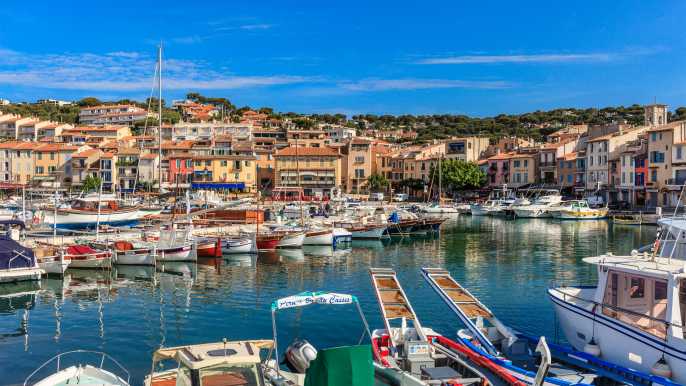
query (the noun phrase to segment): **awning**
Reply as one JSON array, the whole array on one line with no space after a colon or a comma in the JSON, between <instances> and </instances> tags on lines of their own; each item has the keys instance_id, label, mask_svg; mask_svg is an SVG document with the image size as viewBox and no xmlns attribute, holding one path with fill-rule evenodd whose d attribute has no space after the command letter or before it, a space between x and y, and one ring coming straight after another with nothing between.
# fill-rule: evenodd
<instances>
[{"instance_id":1,"label":"awning","mask_svg":"<svg viewBox=\"0 0 686 386\"><path fill-rule=\"evenodd\" d=\"M245 189L245 183L241 182L235 183L192 183L191 185L192 189L239 189L241 190Z\"/></svg>"}]
</instances>

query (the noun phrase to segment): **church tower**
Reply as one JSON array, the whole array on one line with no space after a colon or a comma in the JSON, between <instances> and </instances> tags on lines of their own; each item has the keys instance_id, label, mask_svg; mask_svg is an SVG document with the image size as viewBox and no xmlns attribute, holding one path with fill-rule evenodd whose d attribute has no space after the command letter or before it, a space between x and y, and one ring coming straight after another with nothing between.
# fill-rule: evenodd
<instances>
[{"instance_id":1,"label":"church tower","mask_svg":"<svg viewBox=\"0 0 686 386\"><path fill-rule=\"evenodd\" d=\"M663 125L667 123L667 105L654 103L654 104L644 106L644 125L652 127L657 126Z\"/></svg>"}]
</instances>

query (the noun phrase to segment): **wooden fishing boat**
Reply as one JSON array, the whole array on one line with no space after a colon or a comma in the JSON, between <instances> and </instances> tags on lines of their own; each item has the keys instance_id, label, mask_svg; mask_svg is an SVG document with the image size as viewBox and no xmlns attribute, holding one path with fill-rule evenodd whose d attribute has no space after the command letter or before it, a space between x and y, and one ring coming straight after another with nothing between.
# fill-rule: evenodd
<instances>
[{"instance_id":1,"label":"wooden fishing boat","mask_svg":"<svg viewBox=\"0 0 686 386\"><path fill-rule=\"evenodd\" d=\"M272 250L276 249L280 241L283 236L278 234L259 234L255 236L256 240L256 245L258 250Z\"/></svg>"},{"instance_id":2,"label":"wooden fishing boat","mask_svg":"<svg viewBox=\"0 0 686 386\"><path fill-rule=\"evenodd\" d=\"M110 246L113 253L113 263L120 265L155 265L155 259L156 251L154 245L146 243L134 243L126 240L114 241Z\"/></svg>"},{"instance_id":3,"label":"wooden fishing boat","mask_svg":"<svg viewBox=\"0 0 686 386\"><path fill-rule=\"evenodd\" d=\"M612 216L612 223L615 225L642 225L643 221L643 217L641 213L637 214L618 214Z\"/></svg>"},{"instance_id":4,"label":"wooden fishing boat","mask_svg":"<svg viewBox=\"0 0 686 386\"><path fill-rule=\"evenodd\" d=\"M218 236L217 238L204 238L196 239L196 249L198 257L222 257L222 244L221 240Z\"/></svg>"},{"instance_id":5,"label":"wooden fishing boat","mask_svg":"<svg viewBox=\"0 0 686 386\"><path fill-rule=\"evenodd\" d=\"M95 249L88 245L82 244L76 244L72 245L68 245L64 250L63 258L70 261L70 268L111 268L112 260L111 262L112 253L109 251Z\"/></svg>"}]
</instances>

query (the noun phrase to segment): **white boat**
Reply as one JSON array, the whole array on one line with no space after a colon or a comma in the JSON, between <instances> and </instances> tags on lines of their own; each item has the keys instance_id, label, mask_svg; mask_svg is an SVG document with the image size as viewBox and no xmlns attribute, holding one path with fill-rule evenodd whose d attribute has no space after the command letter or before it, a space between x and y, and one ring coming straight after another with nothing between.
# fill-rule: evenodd
<instances>
[{"instance_id":1,"label":"white boat","mask_svg":"<svg viewBox=\"0 0 686 386\"><path fill-rule=\"evenodd\" d=\"M552 207L548 210L553 218L567 220L581 220L602 219L607 217L608 212L608 208L596 208L598 209L590 208L586 200L574 200L563 203L559 206Z\"/></svg>"},{"instance_id":2,"label":"white boat","mask_svg":"<svg viewBox=\"0 0 686 386\"><path fill-rule=\"evenodd\" d=\"M512 209L516 217L521 218L532 218L551 217L549 211L551 208L560 204L562 197L558 194L542 195L529 205L513 205Z\"/></svg>"},{"instance_id":3,"label":"white boat","mask_svg":"<svg viewBox=\"0 0 686 386\"><path fill-rule=\"evenodd\" d=\"M318 229L313 230L307 230L306 235L303 245L333 245L334 240L333 237L333 229Z\"/></svg>"},{"instance_id":4,"label":"white boat","mask_svg":"<svg viewBox=\"0 0 686 386\"><path fill-rule=\"evenodd\" d=\"M257 253L257 248L255 244L255 238L248 236L242 236L244 237L230 238L226 238L222 239L222 254L250 254Z\"/></svg>"},{"instance_id":5,"label":"white boat","mask_svg":"<svg viewBox=\"0 0 686 386\"><path fill-rule=\"evenodd\" d=\"M335 246L340 246L338 245L352 242L352 233L344 228L334 227L332 231L332 245Z\"/></svg>"},{"instance_id":6,"label":"white boat","mask_svg":"<svg viewBox=\"0 0 686 386\"><path fill-rule=\"evenodd\" d=\"M110 195L97 197L97 195L76 199L68 208L58 208L55 210L44 210L41 216L45 224L52 227L54 223L59 228L74 229L91 228L96 226L96 224L117 226L130 225L135 223L143 217L138 207L120 207L117 199Z\"/></svg>"},{"instance_id":7,"label":"white boat","mask_svg":"<svg viewBox=\"0 0 686 386\"><path fill-rule=\"evenodd\" d=\"M102 250L97 250L87 245L74 244L66 247L63 253L63 259L70 261L69 267L74 268L110 268L112 263L111 258L111 252Z\"/></svg>"},{"instance_id":8,"label":"white boat","mask_svg":"<svg viewBox=\"0 0 686 386\"><path fill-rule=\"evenodd\" d=\"M351 233L352 239L377 239L384 238L387 229L387 225L383 224L367 224L354 222L342 221L338 221L333 224L337 227L345 229Z\"/></svg>"},{"instance_id":9,"label":"white boat","mask_svg":"<svg viewBox=\"0 0 686 386\"><path fill-rule=\"evenodd\" d=\"M84 350L77 350L59 354L46 362L27 377L23 385L46 386L83 385L118 386L128 386L130 379L129 372L115 360L107 354L100 352ZM64 367L67 360L65 357L79 355L79 359L84 354L90 354L100 358L92 364L83 364L79 363L69 366ZM54 361L57 365L57 371L46 377L36 381L31 380L44 369L52 368ZM113 365L114 369L105 369L103 365Z\"/></svg>"},{"instance_id":10,"label":"white boat","mask_svg":"<svg viewBox=\"0 0 686 386\"><path fill-rule=\"evenodd\" d=\"M499 200L489 200L484 203L479 203L470 205L470 211L473 216L480 216L493 215L504 210L507 205L505 201Z\"/></svg>"},{"instance_id":11,"label":"white boat","mask_svg":"<svg viewBox=\"0 0 686 386\"><path fill-rule=\"evenodd\" d=\"M548 290L548 294L554 305L560 325L567 339L574 348L619 365L668 378L677 383L686 384L686 346L684 320L686 313L686 276L683 271L686 264L686 218L672 218L658 220L662 229L650 253L647 249L643 252L634 251L628 256L617 256L610 253L600 256L584 258L584 262L596 265L598 281L595 286L557 286Z\"/></svg>"},{"instance_id":12,"label":"white boat","mask_svg":"<svg viewBox=\"0 0 686 386\"><path fill-rule=\"evenodd\" d=\"M421 213L432 214L460 214L457 208L453 206L435 203L431 205L421 208Z\"/></svg>"},{"instance_id":13,"label":"white boat","mask_svg":"<svg viewBox=\"0 0 686 386\"><path fill-rule=\"evenodd\" d=\"M61 254L56 255L37 257L39 267L43 269L47 275L48 274L63 275L69 266L71 261L67 259L63 259Z\"/></svg>"},{"instance_id":14,"label":"white boat","mask_svg":"<svg viewBox=\"0 0 686 386\"><path fill-rule=\"evenodd\" d=\"M286 232L283 236L279 241L276 248L301 248L303 245L306 236L304 232Z\"/></svg>"},{"instance_id":15,"label":"white boat","mask_svg":"<svg viewBox=\"0 0 686 386\"><path fill-rule=\"evenodd\" d=\"M186 261L197 261L197 256L193 253L193 245L190 240L191 228L183 229L175 229L172 225L171 229L166 229L160 232L160 236L156 248L156 257L157 261L169 261L173 262Z\"/></svg>"},{"instance_id":16,"label":"white boat","mask_svg":"<svg viewBox=\"0 0 686 386\"><path fill-rule=\"evenodd\" d=\"M36 257L32 249L24 246L15 241L19 238L20 233L25 229L24 223L17 220L6 220L0 222L0 226L3 227L3 233L0 233L0 283L39 280L45 272L38 264Z\"/></svg>"},{"instance_id":17,"label":"white boat","mask_svg":"<svg viewBox=\"0 0 686 386\"><path fill-rule=\"evenodd\" d=\"M114 252L113 259L115 264L120 265L155 265L156 255L155 246L151 244L142 242L134 242L122 240L123 241L117 241L112 244L112 251Z\"/></svg>"}]
</instances>

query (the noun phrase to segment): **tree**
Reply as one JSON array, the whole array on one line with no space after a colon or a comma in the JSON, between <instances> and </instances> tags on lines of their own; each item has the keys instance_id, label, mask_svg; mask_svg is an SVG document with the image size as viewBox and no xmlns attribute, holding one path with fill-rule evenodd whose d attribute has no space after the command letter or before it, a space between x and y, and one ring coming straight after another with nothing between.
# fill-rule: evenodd
<instances>
[{"instance_id":1,"label":"tree","mask_svg":"<svg viewBox=\"0 0 686 386\"><path fill-rule=\"evenodd\" d=\"M423 190L425 186L425 182L421 179L417 179L411 178L413 179L406 179L399 182L399 187L406 187L410 189L411 190L416 191Z\"/></svg>"},{"instance_id":2,"label":"tree","mask_svg":"<svg viewBox=\"0 0 686 386\"><path fill-rule=\"evenodd\" d=\"M88 175L84 181L83 187L82 190L86 192L91 191L95 191L100 189L101 181L100 177L89 175Z\"/></svg>"},{"instance_id":3,"label":"tree","mask_svg":"<svg viewBox=\"0 0 686 386\"><path fill-rule=\"evenodd\" d=\"M367 180L368 184L369 190L373 192L383 191L389 184L389 182L386 177L380 174L375 173L369 176Z\"/></svg>"},{"instance_id":4,"label":"tree","mask_svg":"<svg viewBox=\"0 0 686 386\"><path fill-rule=\"evenodd\" d=\"M84 107L95 106L101 105L102 103L100 100L94 97L86 97L77 102L77 105Z\"/></svg>"},{"instance_id":5,"label":"tree","mask_svg":"<svg viewBox=\"0 0 686 386\"><path fill-rule=\"evenodd\" d=\"M486 175L475 162L467 162L455 159L445 159L441 161L441 174L442 184L445 190L446 186L450 190L462 190L479 188L485 184L486 180ZM436 174L436 168L432 167L430 173L430 177L436 186L438 183L438 177Z\"/></svg>"}]
</instances>

